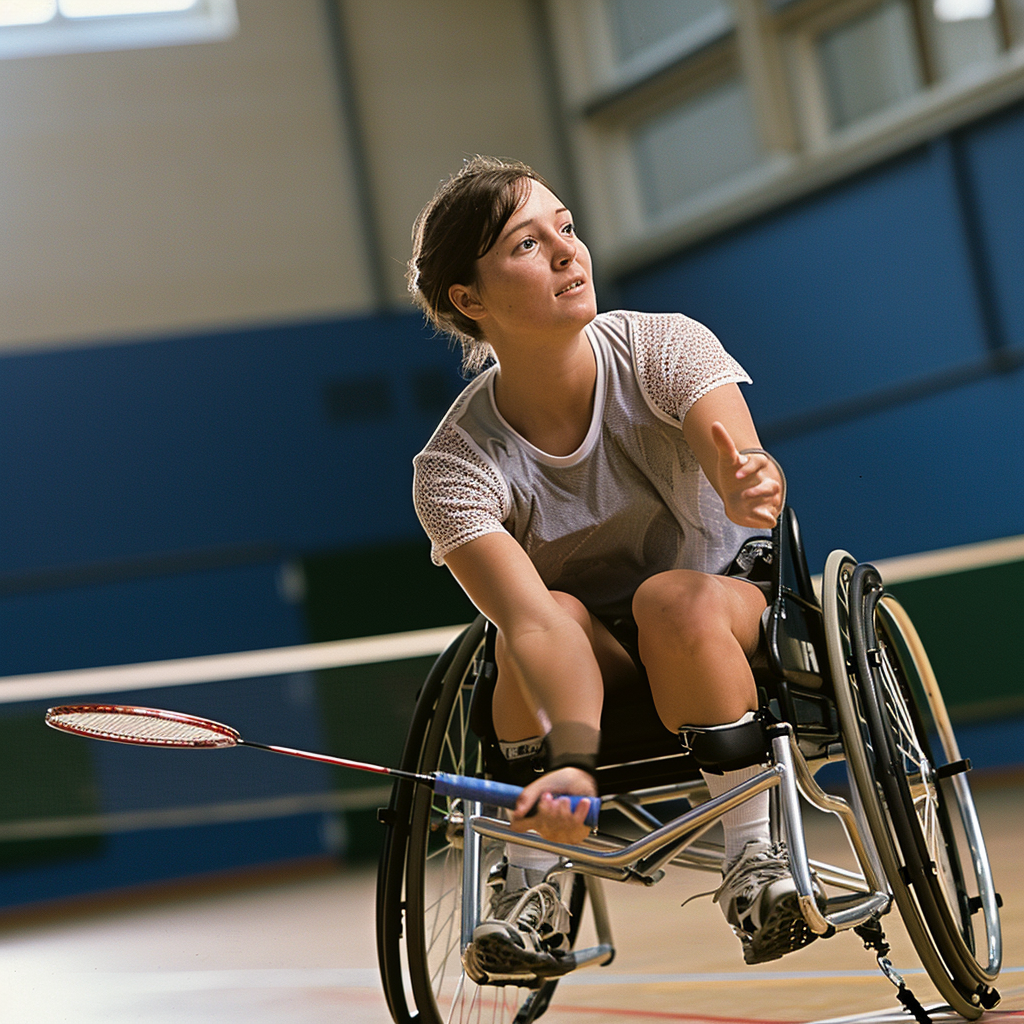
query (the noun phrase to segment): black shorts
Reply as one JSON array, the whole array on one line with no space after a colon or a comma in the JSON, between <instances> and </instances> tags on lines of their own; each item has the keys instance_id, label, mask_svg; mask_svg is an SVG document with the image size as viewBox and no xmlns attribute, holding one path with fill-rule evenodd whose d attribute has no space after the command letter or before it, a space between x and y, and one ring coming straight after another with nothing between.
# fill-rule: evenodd
<instances>
[{"instance_id":1,"label":"black shorts","mask_svg":"<svg viewBox=\"0 0 1024 1024\"><path fill-rule=\"evenodd\" d=\"M721 575L745 580L758 587L765 596L766 604L772 601L772 571L773 545L769 538L753 538L744 543L734 559ZM642 676L646 675L639 655L638 628L632 615L615 617L597 616L628 653Z\"/></svg>"}]
</instances>

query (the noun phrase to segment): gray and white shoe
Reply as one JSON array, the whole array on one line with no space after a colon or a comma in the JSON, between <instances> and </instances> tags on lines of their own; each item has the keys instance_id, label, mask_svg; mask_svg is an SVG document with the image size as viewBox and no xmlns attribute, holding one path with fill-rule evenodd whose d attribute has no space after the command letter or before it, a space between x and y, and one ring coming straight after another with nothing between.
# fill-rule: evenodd
<instances>
[{"instance_id":1,"label":"gray and white shoe","mask_svg":"<svg viewBox=\"0 0 1024 1024\"><path fill-rule=\"evenodd\" d=\"M523 983L523 979L552 977L567 973L575 965L567 956L569 949L568 933L570 920L567 899L573 875L563 872L552 872L534 879L534 872L501 864L488 881L492 891L489 915L474 931L473 936L463 955L463 962L467 975L478 984Z\"/></svg>"},{"instance_id":2,"label":"gray and white shoe","mask_svg":"<svg viewBox=\"0 0 1024 1024\"><path fill-rule=\"evenodd\" d=\"M807 925L800 909L798 895L791 873L789 855L784 843L771 844L760 840L752 840L747 843L739 857L726 869L722 884L715 894L714 901L720 903L727 920L742 942L745 964L758 964L773 960L807 945L818 937ZM823 906L825 895L814 878L816 900Z\"/></svg>"}]
</instances>

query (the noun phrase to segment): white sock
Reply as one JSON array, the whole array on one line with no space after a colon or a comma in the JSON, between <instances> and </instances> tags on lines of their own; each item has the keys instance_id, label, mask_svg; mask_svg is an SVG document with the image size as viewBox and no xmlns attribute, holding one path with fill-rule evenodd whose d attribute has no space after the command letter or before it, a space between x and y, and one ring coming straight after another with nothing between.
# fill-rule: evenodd
<instances>
[{"instance_id":1,"label":"white sock","mask_svg":"<svg viewBox=\"0 0 1024 1024\"><path fill-rule=\"evenodd\" d=\"M560 860L558 856L547 851L535 849L518 844L509 843L505 845L508 864L508 871L506 875L506 884L509 889L528 888L542 881L548 872L559 864Z\"/></svg>"},{"instance_id":2,"label":"white sock","mask_svg":"<svg viewBox=\"0 0 1024 1024\"><path fill-rule=\"evenodd\" d=\"M730 866L741 853L747 842L755 839L770 843L769 809L769 792L765 791L749 799L724 815L721 819L725 838L725 866ZM708 787L711 797L722 795L741 783L753 778L765 770L765 766L755 765L749 767L717 774L705 771L701 773Z\"/></svg>"}]
</instances>

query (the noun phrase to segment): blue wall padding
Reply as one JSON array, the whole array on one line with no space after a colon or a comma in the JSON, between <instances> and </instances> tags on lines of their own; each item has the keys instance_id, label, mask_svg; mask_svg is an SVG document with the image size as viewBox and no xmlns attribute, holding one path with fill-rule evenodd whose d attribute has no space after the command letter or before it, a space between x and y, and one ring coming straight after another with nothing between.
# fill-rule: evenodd
<instances>
[{"instance_id":1,"label":"blue wall padding","mask_svg":"<svg viewBox=\"0 0 1024 1024\"><path fill-rule=\"evenodd\" d=\"M0 675L6 675L168 659L300 644L306 640L301 607L284 599L279 582L281 568L278 563L237 567L11 595L0 601L0 635L8 639L0 645Z\"/></svg>"},{"instance_id":2,"label":"blue wall padding","mask_svg":"<svg viewBox=\"0 0 1024 1024\"><path fill-rule=\"evenodd\" d=\"M322 814L307 814L287 818L195 826L187 828L145 830L112 835L105 838L102 855L52 864L45 863L4 870L0 906L12 906L91 894L216 872L225 872L326 855L331 852Z\"/></svg>"},{"instance_id":3,"label":"blue wall padding","mask_svg":"<svg viewBox=\"0 0 1024 1024\"><path fill-rule=\"evenodd\" d=\"M412 313L248 329L197 336L4 356L0 365L0 675L300 643L306 637L298 595L278 586L282 566L290 560L421 537L410 501L411 462L460 386L456 357ZM787 471L813 571L821 571L828 550L842 546L864 561L1024 533L1024 483L1014 461L1024 448L1024 371L998 373L981 362L994 341L1006 344L1010 367L1024 352L1024 107L1017 105L617 281L619 305L648 310L679 310L709 325L755 378L746 394L756 419ZM7 904L314 854L327 849L321 815L112 836L101 855L3 872ZM322 768L251 751L170 753L110 747L92 759L104 808L114 810L318 791L332 781ZM306 676L139 693L140 702L172 701L182 709L225 719L255 739L318 748L325 734Z\"/></svg>"},{"instance_id":4,"label":"blue wall padding","mask_svg":"<svg viewBox=\"0 0 1024 1024\"><path fill-rule=\"evenodd\" d=\"M995 376L975 384L773 445L773 451L786 467L792 504L798 513L812 572L821 572L829 549L844 548L863 561L1015 535L1024 531L1024 479L1005 472L1007 453L1024 450L1024 373L1005 376Z\"/></svg>"},{"instance_id":5,"label":"blue wall padding","mask_svg":"<svg viewBox=\"0 0 1024 1024\"><path fill-rule=\"evenodd\" d=\"M746 393L757 422L764 425L971 361L985 351L947 155L940 147L924 147L901 159L725 235L623 282L623 304L637 309L682 311L709 326L744 366L757 385Z\"/></svg>"},{"instance_id":6,"label":"blue wall padding","mask_svg":"<svg viewBox=\"0 0 1024 1024\"><path fill-rule=\"evenodd\" d=\"M415 535L418 528L410 503L410 459L425 441L439 416L416 413L412 400L412 376L418 369L438 367L449 376L452 395L458 390L457 362L443 343L423 329L418 314L325 322L4 357L0 371L0 473L5 496L0 506L0 572L22 571L232 545L280 545L289 550L306 550L384 541ZM324 395L332 381L383 375L391 389L391 414L343 425L331 421Z\"/></svg>"},{"instance_id":7,"label":"blue wall padding","mask_svg":"<svg viewBox=\"0 0 1024 1024\"><path fill-rule=\"evenodd\" d=\"M1017 106L973 127L963 135L970 175L998 306L1008 343L1018 346L1024 345L1024 207L1024 117Z\"/></svg>"}]
</instances>

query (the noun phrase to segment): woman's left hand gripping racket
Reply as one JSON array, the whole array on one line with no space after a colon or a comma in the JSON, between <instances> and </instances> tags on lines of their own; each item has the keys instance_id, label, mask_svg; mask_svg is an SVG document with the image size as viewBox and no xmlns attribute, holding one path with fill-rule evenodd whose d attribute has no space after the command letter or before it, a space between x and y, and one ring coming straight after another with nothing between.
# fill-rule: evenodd
<instances>
[{"instance_id":1,"label":"woman's left hand gripping racket","mask_svg":"<svg viewBox=\"0 0 1024 1024\"><path fill-rule=\"evenodd\" d=\"M208 749L237 746L245 746L348 768L403 778L431 786L435 793L507 808L515 807L522 788L494 781L440 772L418 773L280 746L266 745L244 740L234 728L214 721L170 711L134 706L97 704L93 705L66 705L49 709L45 716L46 723L53 728L80 736L130 744L174 748ZM600 798L568 796L574 810L582 799L590 801L585 823L591 827L596 826L600 809Z\"/></svg>"}]
</instances>

